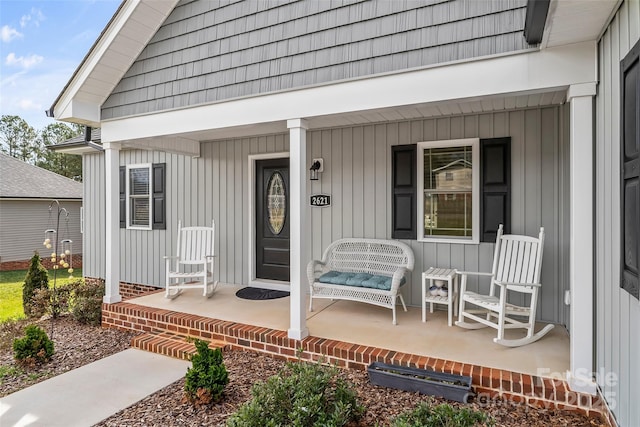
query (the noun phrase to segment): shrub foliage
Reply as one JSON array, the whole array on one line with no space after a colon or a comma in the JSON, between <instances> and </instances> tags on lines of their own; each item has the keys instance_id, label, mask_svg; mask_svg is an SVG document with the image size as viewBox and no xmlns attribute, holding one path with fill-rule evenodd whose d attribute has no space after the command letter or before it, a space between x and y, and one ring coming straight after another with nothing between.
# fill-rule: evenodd
<instances>
[{"instance_id":1,"label":"shrub foliage","mask_svg":"<svg viewBox=\"0 0 640 427\"><path fill-rule=\"evenodd\" d=\"M208 342L196 339L194 342L198 352L191 357L192 367L187 370L185 385L185 391L188 399L197 404L207 404L219 401L222 397L225 387L228 383L228 373L224 364L221 349L209 349Z\"/></svg>"},{"instance_id":2,"label":"shrub foliage","mask_svg":"<svg viewBox=\"0 0 640 427\"><path fill-rule=\"evenodd\" d=\"M31 301L35 292L39 289L48 289L48 275L47 271L42 264L41 259L38 252L36 251L31 259L29 268L23 286L23 308L24 312L27 317L33 317L34 315L31 311Z\"/></svg>"},{"instance_id":3,"label":"shrub foliage","mask_svg":"<svg viewBox=\"0 0 640 427\"><path fill-rule=\"evenodd\" d=\"M25 336L14 340L13 344L14 356L15 359L25 365L32 365L50 360L54 352L54 345L52 340L50 340L45 331L36 325L30 325L25 328Z\"/></svg>"},{"instance_id":4,"label":"shrub foliage","mask_svg":"<svg viewBox=\"0 0 640 427\"><path fill-rule=\"evenodd\" d=\"M392 427L471 427L481 425L493 425L493 420L484 413L466 408L457 408L447 404L433 405L429 403L422 402L412 411L404 413L395 418L392 423Z\"/></svg>"},{"instance_id":5,"label":"shrub foliage","mask_svg":"<svg viewBox=\"0 0 640 427\"><path fill-rule=\"evenodd\" d=\"M79 279L57 287L55 290L50 288L37 290L31 299L30 310L34 316L40 317L46 314L50 315L55 318L63 314L70 313L76 321L86 324L99 325L101 321L102 295L104 294L104 282L102 281L98 284L92 284Z\"/></svg>"},{"instance_id":6,"label":"shrub foliage","mask_svg":"<svg viewBox=\"0 0 640 427\"><path fill-rule=\"evenodd\" d=\"M71 286L73 298L70 307L71 314L75 320L83 324L100 325L101 321L101 314L104 291L104 281L101 281L97 284L88 283L82 280L78 280L69 284Z\"/></svg>"},{"instance_id":7,"label":"shrub foliage","mask_svg":"<svg viewBox=\"0 0 640 427\"><path fill-rule=\"evenodd\" d=\"M358 404L355 392L351 384L337 376L337 368L325 366L319 363L289 362L280 374L273 376L266 381L255 384L252 389L252 399L246 403L227 421L227 425L232 427L249 426L328 426L343 426L358 419L365 409Z\"/></svg>"}]
</instances>

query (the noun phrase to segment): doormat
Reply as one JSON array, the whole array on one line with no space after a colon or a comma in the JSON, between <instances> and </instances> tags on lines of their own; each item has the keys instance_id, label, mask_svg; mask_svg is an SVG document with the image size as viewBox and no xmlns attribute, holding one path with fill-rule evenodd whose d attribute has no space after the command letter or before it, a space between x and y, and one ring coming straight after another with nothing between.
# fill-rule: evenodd
<instances>
[{"instance_id":1,"label":"doormat","mask_svg":"<svg viewBox=\"0 0 640 427\"><path fill-rule=\"evenodd\" d=\"M265 300L281 298L289 296L290 294L289 292L283 291L266 289L250 287L246 287L241 289L236 292L236 296L243 299L254 300Z\"/></svg>"}]
</instances>

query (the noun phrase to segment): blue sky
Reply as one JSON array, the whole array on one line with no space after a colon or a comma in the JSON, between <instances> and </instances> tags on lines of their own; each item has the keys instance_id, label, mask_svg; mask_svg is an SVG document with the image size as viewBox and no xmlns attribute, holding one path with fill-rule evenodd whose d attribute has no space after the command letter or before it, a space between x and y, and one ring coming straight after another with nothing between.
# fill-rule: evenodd
<instances>
[{"instance_id":1,"label":"blue sky","mask_svg":"<svg viewBox=\"0 0 640 427\"><path fill-rule=\"evenodd\" d=\"M118 7L122 0L45 0L41 1L21 0L0 0L0 115L19 115L38 131L55 120L46 117L44 111L48 110Z\"/></svg>"}]
</instances>

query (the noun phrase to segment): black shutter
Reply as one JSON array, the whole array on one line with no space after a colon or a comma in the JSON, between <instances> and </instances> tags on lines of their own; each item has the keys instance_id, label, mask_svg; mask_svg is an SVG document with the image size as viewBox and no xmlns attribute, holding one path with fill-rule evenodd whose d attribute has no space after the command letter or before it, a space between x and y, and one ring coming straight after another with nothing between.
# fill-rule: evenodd
<instances>
[{"instance_id":1,"label":"black shutter","mask_svg":"<svg viewBox=\"0 0 640 427\"><path fill-rule=\"evenodd\" d=\"M152 164L152 192L153 214L152 229L166 229L166 186L165 175L166 163Z\"/></svg>"},{"instance_id":2,"label":"black shutter","mask_svg":"<svg viewBox=\"0 0 640 427\"><path fill-rule=\"evenodd\" d=\"M120 228L126 228L126 166L119 166L119 192Z\"/></svg>"},{"instance_id":3,"label":"black shutter","mask_svg":"<svg viewBox=\"0 0 640 427\"><path fill-rule=\"evenodd\" d=\"M416 156L417 148L416 144L406 145L392 146L392 238L397 239L417 239L417 223L416 219L417 209L416 205L417 193L417 185Z\"/></svg>"},{"instance_id":4,"label":"black shutter","mask_svg":"<svg viewBox=\"0 0 640 427\"><path fill-rule=\"evenodd\" d=\"M505 234L510 232L511 197L510 199L511 173L510 137L502 138L480 139L480 175L481 179L480 186L480 241L485 242L495 242L499 225L503 224Z\"/></svg>"},{"instance_id":5,"label":"black shutter","mask_svg":"<svg viewBox=\"0 0 640 427\"><path fill-rule=\"evenodd\" d=\"M640 171L640 42L638 42L621 62L621 169L622 173L621 184L622 189L621 200L622 225L621 236L621 287L638 299L640 298Z\"/></svg>"}]
</instances>

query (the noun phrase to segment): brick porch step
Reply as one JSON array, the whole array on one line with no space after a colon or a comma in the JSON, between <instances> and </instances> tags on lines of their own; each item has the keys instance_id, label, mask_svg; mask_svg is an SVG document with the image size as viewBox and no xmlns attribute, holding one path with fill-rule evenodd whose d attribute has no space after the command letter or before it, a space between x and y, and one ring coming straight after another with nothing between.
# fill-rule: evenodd
<instances>
[{"instance_id":1,"label":"brick porch step","mask_svg":"<svg viewBox=\"0 0 640 427\"><path fill-rule=\"evenodd\" d=\"M186 358L195 351L193 344L185 341L186 336L198 337L207 341L216 340L223 341L216 345L231 349L256 351L268 354L276 358L295 361L300 357L305 360L316 360L320 358L329 363L348 368L365 370L371 362L381 362L430 369L441 372L471 376L475 391L484 398L501 398L507 401L520 402L539 407L575 410L593 416L608 413L602 396L593 396L570 390L567 381L448 360L323 338L310 336L301 341L289 338L286 331L272 329L159 308L143 306L128 301L102 305L102 323L104 327L138 331L144 334L133 340L134 347L174 357ZM191 351L181 356L177 355L186 351Z\"/></svg>"},{"instance_id":2,"label":"brick porch step","mask_svg":"<svg viewBox=\"0 0 640 427\"><path fill-rule=\"evenodd\" d=\"M184 360L189 360L192 355L196 353L196 348L193 342L187 341L186 337L182 335L167 331L154 330L135 337L131 341L132 347L151 352L167 356ZM216 340L210 341L209 347L213 349L218 348L224 349L228 348L228 344L222 341Z\"/></svg>"}]
</instances>

